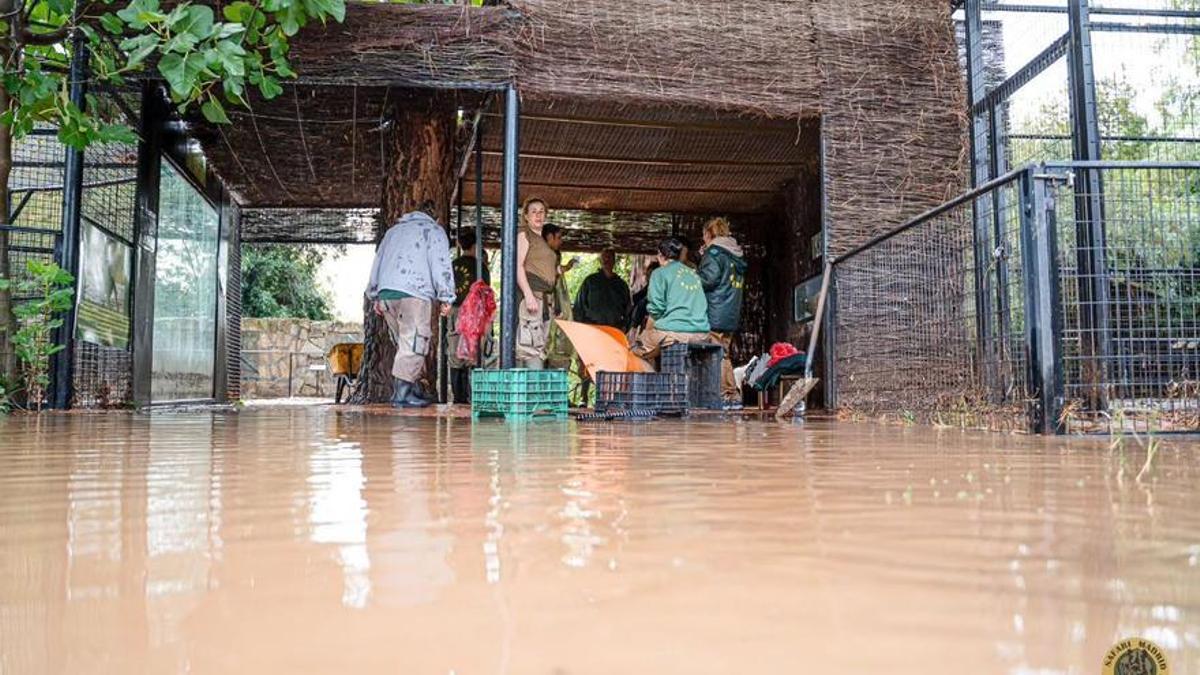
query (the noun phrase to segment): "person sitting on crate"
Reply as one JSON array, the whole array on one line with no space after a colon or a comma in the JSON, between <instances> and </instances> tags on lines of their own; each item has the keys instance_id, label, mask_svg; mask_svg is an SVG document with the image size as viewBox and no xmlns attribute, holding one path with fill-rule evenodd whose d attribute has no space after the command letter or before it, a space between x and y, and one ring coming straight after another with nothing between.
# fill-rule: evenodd
<instances>
[{"instance_id":1,"label":"person sitting on crate","mask_svg":"<svg viewBox=\"0 0 1200 675\"><path fill-rule=\"evenodd\" d=\"M447 350L450 369L450 383L454 403L468 403L470 398L470 369L478 365L478 358L473 363L457 357L458 343L461 337L457 330L458 315L463 302L477 278L477 262L482 255L475 232L471 230L461 230L458 243L461 253L452 263L455 285L455 299L450 317ZM482 280L486 284L490 284L490 276L486 259L484 259Z\"/></svg>"},{"instance_id":2,"label":"person sitting on crate","mask_svg":"<svg viewBox=\"0 0 1200 675\"><path fill-rule=\"evenodd\" d=\"M432 403L420 395L417 383L423 372L431 341L431 318L433 301L439 301L441 316L449 316L456 295L448 239L444 229L435 219L436 209L434 202L428 200L423 202L418 210L403 215L386 233L377 249L366 294L373 303L374 312L384 318L396 347L392 370L394 381L392 404L396 407L425 407Z\"/></svg>"},{"instance_id":3,"label":"person sitting on crate","mask_svg":"<svg viewBox=\"0 0 1200 675\"><path fill-rule=\"evenodd\" d=\"M741 389L736 384L730 354L734 334L739 330L746 274L748 267L741 248L732 236L729 223L723 218L714 218L705 223L698 275L703 285L708 305L708 317L713 339L723 347L724 355L722 363L721 393L726 409L738 409L742 407Z\"/></svg>"},{"instance_id":4,"label":"person sitting on crate","mask_svg":"<svg viewBox=\"0 0 1200 675\"><path fill-rule=\"evenodd\" d=\"M655 358L664 346L679 343L708 342L710 329L707 302L700 279L696 272L679 260L685 246L679 239L671 237L661 242L658 248L658 261L661 266L651 274L647 296L647 311L649 315L646 328L639 337L638 342L633 348L635 354L647 359Z\"/></svg>"},{"instance_id":5,"label":"person sitting on crate","mask_svg":"<svg viewBox=\"0 0 1200 675\"><path fill-rule=\"evenodd\" d=\"M586 278L579 290L573 308L574 320L585 324L609 326L624 332L628 330L632 305L629 287L623 279L615 272L616 252L611 249L606 249L600 254L601 269ZM582 399L587 404L591 380L585 368L580 368Z\"/></svg>"}]
</instances>

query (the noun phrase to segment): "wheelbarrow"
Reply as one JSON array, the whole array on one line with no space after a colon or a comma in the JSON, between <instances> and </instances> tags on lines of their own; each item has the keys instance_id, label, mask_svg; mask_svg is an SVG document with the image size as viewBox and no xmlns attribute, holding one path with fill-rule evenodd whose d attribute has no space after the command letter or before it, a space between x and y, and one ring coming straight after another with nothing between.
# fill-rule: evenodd
<instances>
[{"instance_id":1,"label":"wheelbarrow","mask_svg":"<svg viewBox=\"0 0 1200 675\"><path fill-rule=\"evenodd\" d=\"M333 345L326 356L330 371L334 376L336 385L335 398L335 404L341 404L343 395L356 380L360 369L364 351L364 343L340 343Z\"/></svg>"}]
</instances>

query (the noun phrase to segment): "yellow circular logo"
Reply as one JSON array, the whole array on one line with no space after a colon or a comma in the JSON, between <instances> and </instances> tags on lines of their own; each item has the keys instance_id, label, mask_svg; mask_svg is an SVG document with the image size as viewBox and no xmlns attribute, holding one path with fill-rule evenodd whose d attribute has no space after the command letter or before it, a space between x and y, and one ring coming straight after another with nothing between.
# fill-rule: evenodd
<instances>
[{"instance_id":1,"label":"yellow circular logo","mask_svg":"<svg viewBox=\"0 0 1200 675\"><path fill-rule=\"evenodd\" d=\"M1164 652L1154 643L1141 638L1129 638L1114 645L1104 656L1102 675L1169 675L1170 671Z\"/></svg>"}]
</instances>

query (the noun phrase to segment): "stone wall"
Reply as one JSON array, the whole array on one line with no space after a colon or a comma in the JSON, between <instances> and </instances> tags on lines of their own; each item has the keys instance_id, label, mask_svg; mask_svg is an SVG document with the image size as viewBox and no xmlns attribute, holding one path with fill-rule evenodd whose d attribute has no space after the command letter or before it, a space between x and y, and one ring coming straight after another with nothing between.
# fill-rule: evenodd
<instances>
[{"instance_id":1,"label":"stone wall","mask_svg":"<svg viewBox=\"0 0 1200 675\"><path fill-rule=\"evenodd\" d=\"M326 361L326 355L334 344L349 342L362 342L363 336L361 324L327 321L315 321L296 319L266 319L244 318L242 322L242 396L246 399L276 398L289 396L334 398L335 381Z\"/></svg>"}]
</instances>

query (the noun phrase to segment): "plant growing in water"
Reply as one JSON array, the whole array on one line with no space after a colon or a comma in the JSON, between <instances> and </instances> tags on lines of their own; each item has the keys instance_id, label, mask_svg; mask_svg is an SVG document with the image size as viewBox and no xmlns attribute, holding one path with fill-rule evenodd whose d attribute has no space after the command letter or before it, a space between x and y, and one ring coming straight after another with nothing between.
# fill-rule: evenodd
<instances>
[{"instance_id":1,"label":"plant growing in water","mask_svg":"<svg viewBox=\"0 0 1200 675\"><path fill-rule=\"evenodd\" d=\"M30 260L27 264L28 277L17 280L0 278L0 290L9 291L15 296L32 298L16 306L13 310L19 326L11 338L21 369L25 395L29 405L40 412L49 382L50 357L64 349L63 345L54 344L52 340L53 332L64 324L61 314L72 307L74 292L74 277L54 263ZM13 392L0 390L0 401L9 401Z\"/></svg>"}]
</instances>

